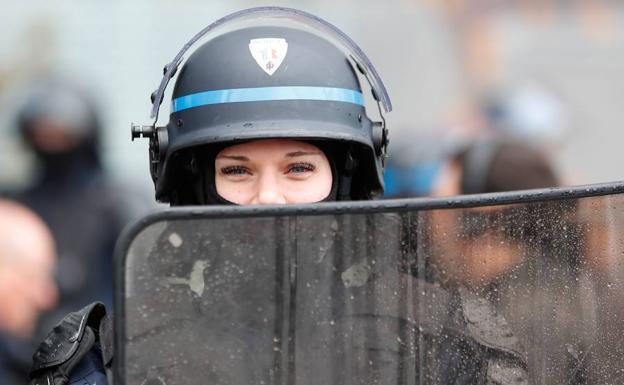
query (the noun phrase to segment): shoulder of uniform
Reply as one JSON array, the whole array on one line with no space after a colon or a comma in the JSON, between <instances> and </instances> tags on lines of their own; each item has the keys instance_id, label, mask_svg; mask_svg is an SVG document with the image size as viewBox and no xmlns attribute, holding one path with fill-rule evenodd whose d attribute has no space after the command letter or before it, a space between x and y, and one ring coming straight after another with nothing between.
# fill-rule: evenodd
<instances>
[{"instance_id":1,"label":"shoulder of uniform","mask_svg":"<svg viewBox=\"0 0 624 385\"><path fill-rule=\"evenodd\" d=\"M505 318L499 313L491 302L464 288L458 290L461 300L461 306L467 330L472 338L478 343L488 348L504 352L517 358L522 359L524 355L517 337L515 336Z\"/></svg>"},{"instance_id":2,"label":"shoulder of uniform","mask_svg":"<svg viewBox=\"0 0 624 385\"><path fill-rule=\"evenodd\" d=\"M464 288L458 289L466 330L471 338L478 344L486 348L488 352L485 370L485 383L501 385L511 384L518 385L525 385L529 383L526 359L518 339L514 334L504 317L499 313L491 302Z\"/></svg>"},{"instance_id":3,"label":"shoulder of uniform","mask_svg":"<svg viewBox=\"0 0 624 385\"><path fill-rule=\"evenodd\" d=\"M89 333L84 333L88 326L94 331L98 331L102 319L106 314L106 309L102 303L97 302L91 304L76 312L71 313L62 319L53 329L39 346L33 357L33 364L32 371L35 372L47 368L59 365L67 361L75 354L83 340L89 338Z\"/></svg>"},{"instance_id":4,"label":"shoulder of uniform","mask_svg":"<svg viewBox=\"0 0 624 385\"><path fill-rule=\"evenodd\" d=\"M87 384L92 385L107 385L109 382L103 362L103 358L102 357L103 353L100 349L100 345L96 343L78 363L73 369L68 378L68 385L83 385Z\"/></svg>"}]
</instances>

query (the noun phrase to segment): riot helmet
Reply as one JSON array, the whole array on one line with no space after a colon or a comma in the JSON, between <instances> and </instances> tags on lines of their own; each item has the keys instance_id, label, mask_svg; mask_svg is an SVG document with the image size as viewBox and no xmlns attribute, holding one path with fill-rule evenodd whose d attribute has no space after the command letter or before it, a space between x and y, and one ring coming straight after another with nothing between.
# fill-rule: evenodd
<instances>
[{"instance_id":1,"label":"riot helmet","mask_svg":"<svg viewBox=\"0 0 624 385\"><path fill-rule=\"evenodd\" d=\"M132 137L149 136L151 173L155 186L157 200L177 205L224 203L214 196L214 157L218 150L234 144L261 139L290 139L313 143L325 153L332 163L334 199L369 199L383 193L383 171L388 141L388 134L383 113L391 111L391 104L384 86L368 58L351 39L331 24L305 12L281 7L261 7L241 11L222 18L199 32L165 68L160 87L151 96L153 125L132 127ZM175 76L169 120L165 127L157 127L158 115L168 81ZM372 119L366 110L362 79L366 79L379 112L377 119ZM200 39L205 41L182 64L184 54Z\"/></svg>"},{"instance_id":2,"label":"riot helmet","mask_svg":"<svg viewBox=\"0 0 624 385\"><path fill-rule=\"evenodd\" d=\"M56 77L44 77L33 82L17 115L17 126L24 141L32 149L44 168L44 172L52 177L59 174L64 174L78 165L82 167L99 169L101 166L99 149L102 126L95 102L87 91L78 85Z\"/></svg>"}]
</instances>

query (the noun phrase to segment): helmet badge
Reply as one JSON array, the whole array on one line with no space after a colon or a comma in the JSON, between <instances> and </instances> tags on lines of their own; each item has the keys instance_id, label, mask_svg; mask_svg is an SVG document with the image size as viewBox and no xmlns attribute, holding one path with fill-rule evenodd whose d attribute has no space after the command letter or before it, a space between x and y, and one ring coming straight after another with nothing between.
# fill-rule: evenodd
<instances>
[{"instance_id":1,"label":"helmet badge","mask_svg":"<svg viewBox=\"0 0 624 385\"><path fill-rule=\"evenodd\" d=\"M249 47L252 56L261 69L265 71L268 75L272 76L282 63L287 53L288 45L285 39L279 38L264 38L260 39L254 39L250 40Z\"/></svg>"}]
</instances>

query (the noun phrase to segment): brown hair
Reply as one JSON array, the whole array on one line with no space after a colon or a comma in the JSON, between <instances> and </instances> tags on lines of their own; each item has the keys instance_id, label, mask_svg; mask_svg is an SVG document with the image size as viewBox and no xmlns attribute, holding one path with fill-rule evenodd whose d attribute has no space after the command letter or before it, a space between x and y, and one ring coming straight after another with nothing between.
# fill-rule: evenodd
<instances>
[{"instance_id":1,"label":"brown hair","mask_svg":"<svg viewBox=\"0 0 624 385\"><path fill-rule=\"evenodd\" d=\"M497 192L552 187L558 186L560 182L551 164L543 153L528 144L515 141L499 142L492 141L488 142L480 142L473 145L459 156L458 161L463 165L462 184L462 193L467 194Z\"/></svg>"}]
</instances>

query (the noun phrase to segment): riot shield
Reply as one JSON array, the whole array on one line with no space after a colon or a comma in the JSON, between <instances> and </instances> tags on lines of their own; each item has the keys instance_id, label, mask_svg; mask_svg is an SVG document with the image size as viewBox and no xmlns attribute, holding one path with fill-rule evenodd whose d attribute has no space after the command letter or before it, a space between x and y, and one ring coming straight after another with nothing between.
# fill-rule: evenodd
<instances>
[{"instance_id":1,"label":"riot shield","mask_svg":"<svg viewBox=\"0 0 624 385\"><path fill-rule=\"evenodd\" d=\"M180 208L152 215L132 228L118 245L115 309L115 382L124 385L157 384L463 384L612 384L624 383L624 328L620 327L624 306L624 235L624 183L568 189L555 189L451 198L317 204L300 206Z\"/></svg>"}]
</instances>

